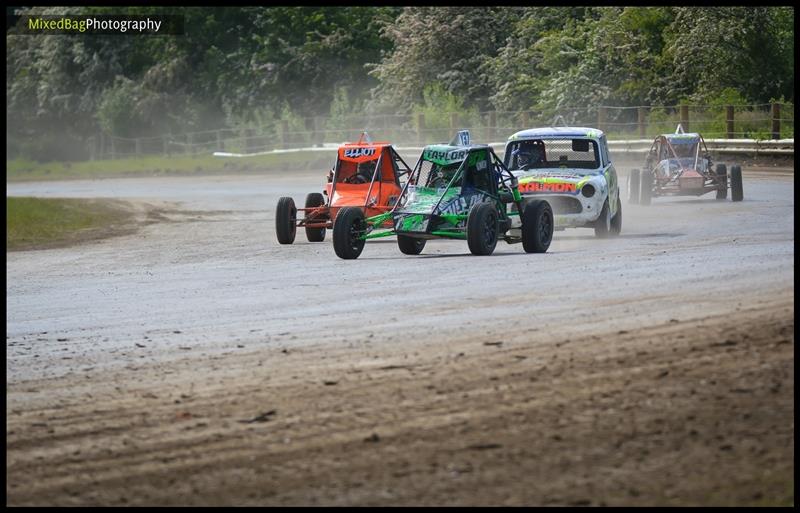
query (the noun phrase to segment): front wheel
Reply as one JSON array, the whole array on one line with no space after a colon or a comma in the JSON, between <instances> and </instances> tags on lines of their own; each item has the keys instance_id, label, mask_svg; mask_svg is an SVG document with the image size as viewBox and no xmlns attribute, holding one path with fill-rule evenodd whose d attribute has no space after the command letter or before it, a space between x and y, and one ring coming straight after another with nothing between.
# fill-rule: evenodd
<instances>
[{"instance_id":1,"label":"front wheel","mask_svg":"<svg viewBox=\"0 0 800 513\"><path fill-rule=\"evenodd\" d=\"M622 204L620 199L618 197L617 202L617 210L616 214L612 217L611 221L609 234L613 236L617 236L621 233L622 223Z\"/></svg>"},{"instance_id":2,"label":"front wheel","mask_svg":"<svg viewBox=\"0 0 800 513\"><path fill-rule=\"evenodd\" d=\"M526 203L522 215L522 228L521 226L523 250L527 253L543 253L547 251L551 243L554 229L554 219L552 209L546 200L533 200Z\"/></svg>"},{"instance_id":3,"label":"front wheel","mask_svg":"<svg viewBox=\"0 0 800 513\"><path fill-rule=\"evenodd\" d=\"M652 192L654 177L652 171L646 171L641 174L641 186L640 190L639 203L642 205L649 205L651 202Z\"/></svg>"},{"instance_id":4,"label":"front wheel","mask_svg":"<svg viewBox=\"0 0 800 513\"><path fill-rule=\"evenodd\" d=\"M398 247L403 254L412 255L417 255L421 253L424 248L426 243L426 239L419 238L402 235L397 235Z\"/></svg>"},{"instance_id":5,"label":"front wheel","mask_svg":"<svg viewBox=\"0 0 800 513\"><path fill-rule=\"evenodd\" d=\"M467 238L470 251L475 255L489 255L493 253L497 242L498 222L498 215L494 204L485 202L476 204L470 211L467 221Z\"/></svg>"},{"instance_id":6,"label":"front wheel","mask_svg":"<svg viewBox=\"0 0 800 513\"><path fill-rule=\"evenodd\" d=\"M333 244L336 255L343 259L356 259L361 253L364 247L365 241L362 237L366 231L366 224L364 215L361 209L357 207L344 207L338 213L336 217L333 229Z\"/></svg>"},{"instance_id":7,"label":"front wheel","mask_svg":"<svg viewBox=\"0 0 800 513\"><path fill-rule=\"evenodd\" d=\"M732 201L737 202L743 200L743 194L742 173L740 165L734 165L731 169L731 197Z\"/></svg>"},{"instance_id":8,"label":"front wheel","mask_svg":"<svg viewBox=\"0 0 800 513\"><path fill-rule=\"evenodd\" d=\"M601 212L594 224L595 231L595 235L600 238L604 238L609 236L611 229L611 215L607 198L602 207Z\"/></svg>"},{"instance_id":9,"label":"front wheel","mask_svg":"<svg viewBox=\"0 0 800 513\"><path fill-rule=\"evenodd\" d=\"M294 242L296 233L296 223L297 211L292 197L281 197L278 202L276 214L276 233L279 244L291 244Z\"/></svg>"},{"instance_id":10,"label":"front wheel","mask_svg":"<svg viewBox=\"0 0 800 513\"><path fill-rule=\"evenodd\" d=\"M725 200L727 197L727 191L728 187L727 178L727 170L725 164L718 164L716 167L715 172L718 178L719 183L718 188L716 192L716 200Z\"/></svg>"},{"instance_id":11,"label":"front wheel","mask_svg":"<svg viewBox=\"0 0 800 513\"><path fill-rule=\"evenodd\" d=\"M309 209L316 208L325 205L325 201L324 196L320 193L309 193L306 198L305 204L306 212L306 222L312 221L308 216ZM305 229L307 238L309 242L320 242L324 241L326 233L326 228L316 228L306 227Z\"/></svg>"},{"instance_id":12,"label":"front wheel","mask_svg":"<svg viewBox=\"0 0 800 513\"><path fill-rule=\"evenodd\" d=\"M629 197L629 203L633 204L637 204L639 202L640 184L640 169L634 169L630 172L629 179L628 189Z\"/></svg>"}]
</instances>

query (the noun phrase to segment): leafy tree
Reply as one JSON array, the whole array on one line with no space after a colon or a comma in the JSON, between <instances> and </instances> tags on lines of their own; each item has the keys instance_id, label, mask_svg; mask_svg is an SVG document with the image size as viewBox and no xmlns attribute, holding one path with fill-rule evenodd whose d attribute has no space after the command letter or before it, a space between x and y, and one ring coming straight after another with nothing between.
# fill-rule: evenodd
<instances>
[{"instance_id":1,"label":"leafy tree","mask_svg":"<svg viewBox=\"0 0 800 513\"><path fill-rule=\"evenodd\" d=\"M751 102L762 102L771 97L784 95L793 97L793 79L794 75L793 40L794 25L792 8L780 7L676 7L675 21L665 30L665 55L671 65L662 83L660 96L668 100L689 96L696 101L705 101L727 87L738 89Z\"/></svg>"},{"instance_id":2,"label":"leafy tree","mask_svg":"<svg viewBox=\"0 0 800 513\"><path fill-rule=\"evenodd\" d=\"M394 50L372 69L371 74L380 79L380 85L374 90L371 108L376 110L397 108L408 113L414 105L423 103L423 93L426 87L438 83L446 90L463 98L468 104L484 108L489 106L486 100L492 92L492 85L488 77L488 63L504 45L515 18L523 12L522 8L448 7L406 7L398 18L384 25L382 31L392 43Z\"/></svg>"}]
</instances>

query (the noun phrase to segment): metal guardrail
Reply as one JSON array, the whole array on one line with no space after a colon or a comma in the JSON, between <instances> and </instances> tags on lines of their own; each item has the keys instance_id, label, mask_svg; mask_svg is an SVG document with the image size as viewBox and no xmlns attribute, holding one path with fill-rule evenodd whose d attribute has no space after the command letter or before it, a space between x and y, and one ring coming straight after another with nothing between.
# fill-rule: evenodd
<instances>
[{"instance_id":1,"label":"metal guardrail","mask_svg":"<svg viewBox=\"0 0 800 513\"><path fill-rule=\"evenodd\" d=\"M794 150L794 139L768 140L740 139L707 139L706 143L709 150L713 152L731 154L782 156L793 156ZM339 144L327 143L321 146L289 149L280 149L248 153L213 152L213 155L219 157L232 157L236 158L278 154L306 152L326 152L335 151ZM631 140L622 140L608 141L609 151L613 154L625 153L627 154L642 155L647 153L653 143L653 139L633 139ZM425 146L394 146L399 151L421 151ZM506 142L493 142L488 145L497 150L504 151Z\"/></svg>"}]
</instances>

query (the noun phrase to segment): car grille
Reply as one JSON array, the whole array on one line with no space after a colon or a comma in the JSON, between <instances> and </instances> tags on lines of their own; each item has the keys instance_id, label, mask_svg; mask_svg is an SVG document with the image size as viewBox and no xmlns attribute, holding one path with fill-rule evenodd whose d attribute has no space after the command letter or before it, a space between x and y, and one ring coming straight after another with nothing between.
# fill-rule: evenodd
<instances>
[{"instance_id":1,"label":"car grille","mask_svg":"<svg viewBox=\"0 0 800 513\"><path fill-rule=\"evenodd\" d=\"M546 199L550 204L555 215L574 214L578 214L582 212L582 205L577 198L569 197L551 197Z\"/></svg>"},{"instance_id":2,"label":"car grille","mask_svg":"<svg viewBox=\"0 0 800 513\"><path fill-rule=\"evenodd\" d=\"M541 198L547 200L553 210L554 215L573 214L578 214L582 212L582 205L577 198L556 196L554 197ZM515 204L511 204L508 212L516 212L517 208Z\"/></svg>"}]
</instances>

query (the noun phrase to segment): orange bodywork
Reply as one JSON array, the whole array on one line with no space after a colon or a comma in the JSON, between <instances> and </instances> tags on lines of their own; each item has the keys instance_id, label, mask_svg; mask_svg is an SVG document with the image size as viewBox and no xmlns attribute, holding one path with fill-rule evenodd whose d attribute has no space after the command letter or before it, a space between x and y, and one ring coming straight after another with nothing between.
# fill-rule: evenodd
<instances>
[{"instance_id":1,"label":"orange bodywork","mask_svg":"<svg viewBox=\"0 0 800 513\"><path fill-rule=\"evenodd\" d=\"M338 151L338 158L334 175L337 181L326 183L324 194L328 204L311 209L297 209L306 210L304 226L311 227L324 227L331 228L339 210L344 207L362 207L366 217L377 215L392 209L400 197L401 191L393 149L389 142L363 143L365 142L343 144ZM348 183L358 172L359 164L372 163L373 173L365 183ZM375 176L374 165L379 163L380 167Z\"/></svg>"}]
</instances>

